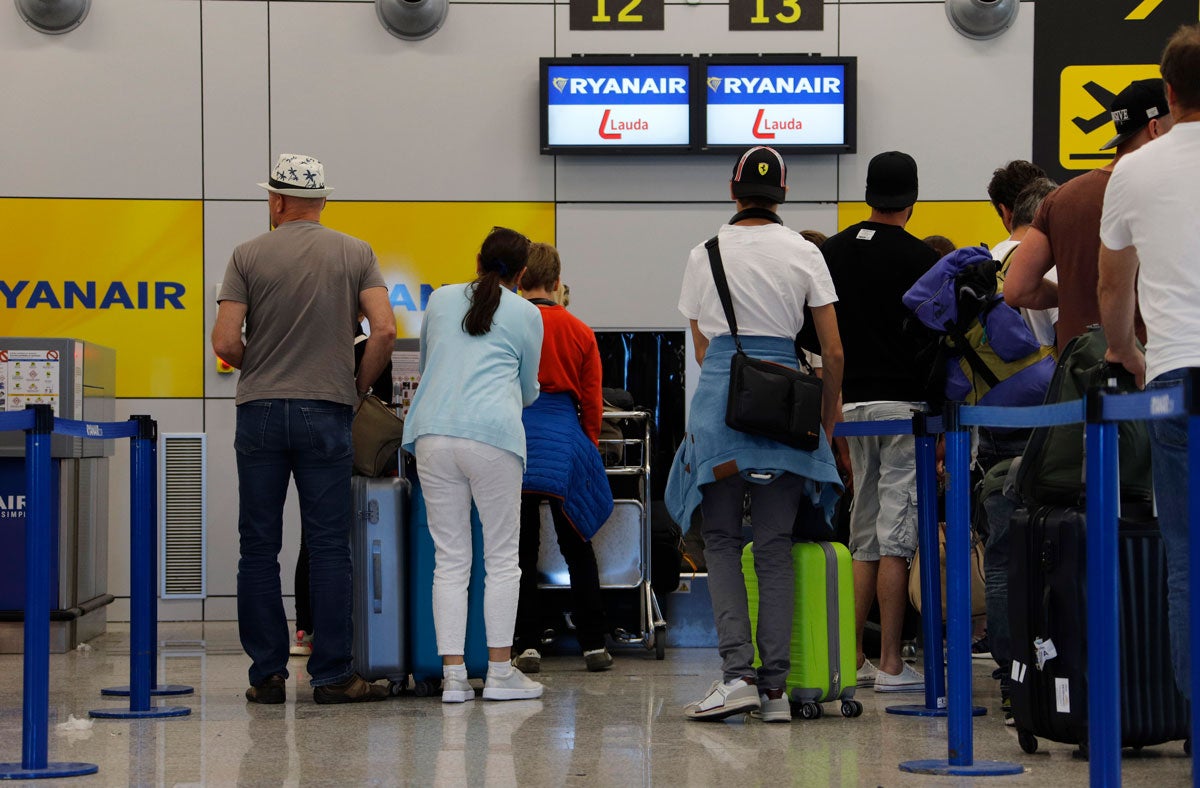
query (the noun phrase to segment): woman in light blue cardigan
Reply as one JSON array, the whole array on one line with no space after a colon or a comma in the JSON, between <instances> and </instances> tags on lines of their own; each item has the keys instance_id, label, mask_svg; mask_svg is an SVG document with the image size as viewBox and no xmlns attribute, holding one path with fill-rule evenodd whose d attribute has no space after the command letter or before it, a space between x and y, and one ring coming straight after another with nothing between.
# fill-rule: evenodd
<instances>
[{"instance_id":1,"label":"woman in light blue cardigan","mask_svg":"<svg viewBox=\"0 0 1200 788\"><path fill-rule=\"evenodd\" d=\"M443 286L430 297L421 330L420 381L405 423L404 447L415 455L435 551L433 610L439 652L443 659L443 702L463 702L475 698L463 661L472 552L470 511L473 498L482 525L486 574L484 612L490 664L484 686L484 699L509 700L540 697L544 686L527 678L509 662L519 591L519 508L525 460L525 436L521 419L522 409L537 399L543 325L537 308L513 292L524 270L530 241L513 230L495 227L483 242L477 261L478 278L472 283Z\"/></svg>"}]
</instances>

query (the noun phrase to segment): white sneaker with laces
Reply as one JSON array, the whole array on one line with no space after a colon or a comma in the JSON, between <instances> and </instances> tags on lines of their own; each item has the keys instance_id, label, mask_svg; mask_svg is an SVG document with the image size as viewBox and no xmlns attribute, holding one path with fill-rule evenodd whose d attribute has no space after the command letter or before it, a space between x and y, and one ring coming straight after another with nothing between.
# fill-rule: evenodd
<instances>
[{"instance_id":1,"label":"white sneaker with laces","mask_svg":"<svg viewBox=\"0 0 1200 788\"><path fill-rule=\"evenodd\" d=\"M909 665L905 663L902 671L895 675L887 673L880 669L877 673L874 684L874 691L882 693L891 692L897 693L912 692L924 692L924 677Z\"/></svg>"},{"instance_id":2,"label":"white sneaker with laces","mask_svg":"<svg viewBox=\"0 0 1200 788\"><path fill-rule=\"evenodd\" d=\"M688 719L703 720L718 720L741 713L748 713L759 709L761 704L757 687L740 678L728 683L715 681L704 698L685 707L683 712Z\"/></svg>"},{"instance_id":3,"label":"white sneaker with laces","mask_svg":"<svg viewBox=\"0 0 1200 788\"><path fill-rule=\"evenodd\" d=\"M857 669L857 687L873 687L874 685L878 670L869 660L864 659L863 665Z\"/></svg>"},{"instance_id":4,"label":"white sneaker with laces","mask_svg":"<svg viewBox=\"0 0 1200 788\"><path fill-rule=\"evenodd\" d=\"M483 693L483 699L488 700L499 701L532 699L541 697L544 691L544 685L529 678L519 669L512 667L508 673L503 675L490 669L486 677Z\"/></svg>"}]
</instances>

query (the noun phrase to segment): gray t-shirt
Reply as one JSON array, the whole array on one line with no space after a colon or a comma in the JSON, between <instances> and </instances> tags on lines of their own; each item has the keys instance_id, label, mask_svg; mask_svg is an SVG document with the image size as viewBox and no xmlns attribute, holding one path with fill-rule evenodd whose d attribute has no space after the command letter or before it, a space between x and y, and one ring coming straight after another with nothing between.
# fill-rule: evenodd
<instances>
[{"instance_id":1,"label":"gray t-shirt","mask_svg":"<svg viewBox=\"0 0 1200 788\"><path fill-rule=\"evenodd\" d=\"M353 405L356 400L353 345L361 290L386 286L375 255L367 243L310 221L292 221L236 247L227 267L218 301L228 300L247 304L246 347L236 397L236 404L263 399L315 399Z\"/></svg>"}]
</instances>

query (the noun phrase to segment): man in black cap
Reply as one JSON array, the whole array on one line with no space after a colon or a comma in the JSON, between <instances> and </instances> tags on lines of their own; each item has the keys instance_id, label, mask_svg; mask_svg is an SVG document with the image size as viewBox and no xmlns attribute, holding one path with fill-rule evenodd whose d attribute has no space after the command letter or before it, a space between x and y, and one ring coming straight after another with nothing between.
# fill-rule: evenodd
<instances>
[{"instance_id":1,"label":"man in black cap","mask_svg":"<svg viewBox=\"0 0 1200 788\"><path fill-rule=\"evenodd\" d=\"M818 249L782 223L775 211L786 195L786 166L778 152L766 146L747 149L735 165L729 191L739 211L717 233L719 253L728 284L740 345L749 356L797 368L795 337L804 325L806 303L824 350L823 439L813 452L730 429L724 421L734 343L717 290L706 244L696 245L689 255L678 306L688 320L702 372L690 409L687 435L672 466L664 499L675 522L689 523L695 507L702 508L706 560L723 674L700 699L684 708L688 719L711 721L755 710L765 722L790 722L791 715L785 684L789 674L794 591L792 532L801 501L815 502L827 513L834 507L841 484L828 439L837 420L842 361L834 304L838 298ZM752 640L747 588L742 571L744 501L750 497L754 566L759 585L756 638ZM755 642L762 665L755 669Z\"/></svg>"},{"instance_id":2,"label":"man in black cap","mask_svg":"<svg viewBox=\"0 0 1200 788\"><path fill-rule=\"evenodd\" d=\"M845 421L911 418L913 409L923 408L930 371L916 339L903 329L908 313L901 296L938 261L938 253L905 230L918 194L917 165L910 155L891 150L873 157L867 171L866 201L871 208L870 218L831 237L821 248L839 296L837 315L846 358L842 390ZM850 522L850 546L854 569L859 686L873 686L876 692L922 692L924 678L901 658L901 633L907 602L909 564L916 548L916 487L914 439L911 435L847 439L856 496ZM879 598L882 653L877 667L865 658L862 647L863 628L874 599Z\"/></svg>"},{"instance_id":3,"label":"man in black cap","mask_svg":"<svg viewBox=\"0 0 1200 788\"><path fill-rule=\"evenodd\" d=\"M1046 197L1038 211L1032 226L1012 256L1004 286L1004 297L1009 306L1036 309L1059 308L1056 342L1060 353L1072 338L1085 332L1088 326L1101 323L1097 293L1101 214L1105 191L1112 171L1121 158L1168 131L1172 124L1162 79L1145 79L1133 82L1116 96L1110 109L1117 134L1101 150L1115 149L1114 159L1107 165L1074 178ZM1136 335L1143 343L1147 335L1139 313L1135 318ZM1058 283L1045 279L1046 273L1056 266Z\"/></svg>"}]
</instances>

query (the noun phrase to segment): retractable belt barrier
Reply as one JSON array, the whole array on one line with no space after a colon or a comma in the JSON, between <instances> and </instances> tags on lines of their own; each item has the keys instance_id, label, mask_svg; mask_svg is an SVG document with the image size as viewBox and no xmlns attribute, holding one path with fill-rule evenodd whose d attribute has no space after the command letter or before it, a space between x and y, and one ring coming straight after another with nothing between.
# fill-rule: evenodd
<instances>
[{"instance_id":1,"label":"retractable belt barrier","mask_svg":"<svg viewBox=\"0 0 1200 788\"><path fill-rule=\"evenodd\" d=\"M1087 494L1087 552L1088 734L1090 785L1108 787L1121 785L1122 715L1120 685L1120 606L1118 541L1119 500L1118 423L1124 421L1188 417L1188 485L1189 562L1192 567L1200 566L1200 502L1196 493L1200 490L1200 397L1196 396L1200 379L1200 369L1191 368L1182 385L1129 394L1103 389L1089 393L1085 430ZM1193 688L1200 673L1200 643L1196 642L1200 624L1200 594L1197 583L1189 583L1190 665ZM1193 745L1193 786L1200 786L1200 765ZM1191 741L1196 743L1200 725L1196 713L1191 714Z\"/></svg>"},{"instance_id":2,"label":"retractable belt barrier","mask_svg":"<svg viewBox=\"0 0 1200 788\"><path fill-rule=\"evenodd\" d=\"M22 762L0 764L0 779L33 779L75 776L97 773L98 765L78 762L48 762L49 640L51 577L51 506L53 499L50 445L52 432L88 439L131 438L131 557L130 708L125 712L106 709L89 712L94 717L159 717L187 715L191 709L150 706L150 694L156 649L155 522L157 494L157 474L154 460L158 426L150 416L132 416L128 422L102 423L56 418L49 405L36 405L15 413L0 413L0 431L26 431L26 499L25 563L26 575L23 656Z\"/></svg>"}]
</instances>

